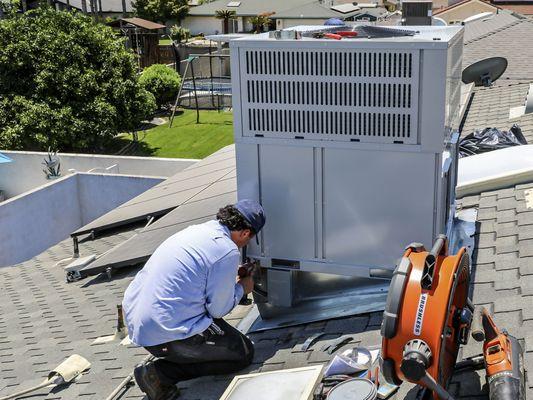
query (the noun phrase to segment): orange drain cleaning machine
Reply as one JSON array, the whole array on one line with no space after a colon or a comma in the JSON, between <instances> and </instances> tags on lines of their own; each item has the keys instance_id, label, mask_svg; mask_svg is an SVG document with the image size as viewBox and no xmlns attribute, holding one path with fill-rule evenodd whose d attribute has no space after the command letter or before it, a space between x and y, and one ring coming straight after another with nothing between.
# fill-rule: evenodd
<instances>
[{"instance_id":1,"label":"orange drain cleaning machine","mask_svg":"<svg viewBox=\"0 0 533 400\"><path fill-rule=\"evenodd\" d=\"M490 400L525 400L523 354L519 341L504 330L499 330L485 308L475 309L468 296L470 278L469 257L465 248L461 248L456 255L449 255L447 239L444 235L439 235L430 251L426 251L422 245L413 244L408 247L394 273L388 295L382 326L382 372L387 382L399 385L403 380L416 383L432 391L434 400L454 400L446 388L456 366L456 359L460 345L467 343L469 333L472 326L472 337L479 342L483 341L483 355L462 364L485 368Z\"/></svg>"},{"instance_id":2,"label":"orange drain cleaning machine","mask_svg":"<svg viewBox=\"0 0 533 400\"><path fill-rule=\"evenodd\" d=\"M435 399L453 399L445 389L452 374L460 345L467 342L474 309L468 298L470 276L468 255L465 248L461 248L456 255L448 255L448 245L446 236L440 235L436 240L431 250L427 252L421 244L413 244L408 247L395 271L391 282L382 324L382 372L386 380L397 385L404 381L416 383L433 391Z\"/></svg>"}]
</instances>

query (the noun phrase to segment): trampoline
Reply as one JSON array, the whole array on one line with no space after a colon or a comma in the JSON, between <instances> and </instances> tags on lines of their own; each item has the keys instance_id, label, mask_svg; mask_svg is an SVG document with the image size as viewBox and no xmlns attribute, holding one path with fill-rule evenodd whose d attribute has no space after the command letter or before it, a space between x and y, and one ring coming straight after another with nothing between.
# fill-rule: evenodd
<instances>
[{"instance_id":1,"label":"trampoline","mask_svg":"<svg viewBox=\"0 0 533 400\"><path fill-rule=\"evenodd\" d=\"M224 64L229 62L229 54L211 54L203 54L191 55L185 60L183 60L186 64L182 82L175 101L171 117L169 126L172 127L177 108L181 105L186 106L181 102L185 100L188 104L188 108L192 108L192 101L196 110L196 122L199 123L199 109L215 109L219 110L224 109L231 108L231 95L232 89L230 76L223 76ZM213 60L219 60L219 73L222 75L214 75ZM194 69L200 70L200 73L195 74ZM203 71L201 61L205 61ZM208 66L208 76L204 73Z\"/></svg>"},{"instance_id":2,"label":"trampoline","mask_svg":"<svg viewBox=\"0 0 533 400\"><path fill-rule=\"evenodd\" d=\"M231 93L231 82L229 77L220 77L212 78L206 77L208 78L195 78L193 83L193 79L188 79L183 82L183 90L193 91L195 90L204 92L223 93Z\"/></svg>"}]
</instances>

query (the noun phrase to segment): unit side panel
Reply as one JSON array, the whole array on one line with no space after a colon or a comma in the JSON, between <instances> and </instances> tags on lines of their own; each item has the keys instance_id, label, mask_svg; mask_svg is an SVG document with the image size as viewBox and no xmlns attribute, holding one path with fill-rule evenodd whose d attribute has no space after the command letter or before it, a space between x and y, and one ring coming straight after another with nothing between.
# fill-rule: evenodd
<instances>
[{"instance_id":1,"label":"unit side panel","mask_svg":"<svg viewBox=\"0 0 533 400\"><path fill-rule=\"evenodd\" d=\"M242 135L246 137L262 137L292 139L308 139L332 141L356 141L370 143L392 143L418 145L418 118L419 50L405 49L392 50L388 49L371 50L349 47L345 49L327 49L303 48L297 41L294 48L239 48L239 69Z\"/></svg>"},{"instance_id":2,"label":"unit side panel","mask_svg":"<svg viewBox=\"0 0 533 400\"><path fill-rule=\"evenodd\" d=\"M266 257L291 260L312 259L315 253L315 225L314 198L315 194L314 181L314 165L313 148L261 145L260 150L261 199L266 215L266 224L263 229L264 235L264 251Z\"/></svg>"},{"instance_id":3,"label":"unit side panel","mask_svg":"<svg viewBox=\"0 0 533 400\"><path fill-rule=\"evenodd\" d=\"M447 51L439 49L440 50L423 50L421 63L420 76L419 115L420 115L419 130L424 136L422 143L422 148L426 151L432 151L441 152L443 148L443 144L449 133L445 128L446 90Z\"/></svg>"},{"instance_id":4,"label":"unit side panel","mask_svg":"<svg viewBox=\"0 0 533 400\"><path fill-rule=\"evenodd\" d=\"M445 109L446 126L448 129L455 130L459 129L460 119L461 87L462 83L461 79L462 71L463 34L462 32L453 43L452 42L448 51L447 62L446 87L446 111Z\"/></svg>"},{"instance_id":5,"label":"unit side panel","mask_svg":"<svg viewBox=\"0 0 533 400\"><path fill-rule=\"evenodd\" d=\"M259 175L259 145L253 144L245 144L236 142L235 147L237 171L237 185L238 199L252 199L261 202L260 184ZM248 242L247 251L248 256L260 256L261 254L260 247L257 245L255 240ZM260 245L263 241L263 237L261 232L260 235Z\"/></svg>"},{"instance_id":6,"label":"unit side panel","mask_svg":"<svg viewBox=\"0 0 533 400\"><path fill-rule=\"evenodd\" d=\"M393 268L407 244L414 241L421 242L430 247L433 240L433 220L435 158L434 154L416 154L410 153L334 150L326 149L324 165L324 225L325 257L327 261L351 264L365 265L371 267Z\"/></svg>"},{"instance_id":7,"label":"unit side panel","mask_svg":"<svg viewBox=\"0 0 533 400\"><path fill-rule=\"evenodd\" d=\"M233 123L234 135L236 142L242 135L242 120L241 107L242 109L241 100L241 82L240 59L239 55L240 49L230 44L230 59L231 73L230 73L232 85L232 96L233 118Z\"/></svg>"}]
</instances>

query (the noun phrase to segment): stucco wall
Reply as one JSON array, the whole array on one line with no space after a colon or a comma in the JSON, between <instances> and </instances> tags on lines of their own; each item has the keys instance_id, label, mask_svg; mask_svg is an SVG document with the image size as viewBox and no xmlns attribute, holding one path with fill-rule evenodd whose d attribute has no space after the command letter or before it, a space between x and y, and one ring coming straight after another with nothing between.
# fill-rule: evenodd
<instances>
[{"instance_id":1,"label":"stucco wall","mask_svg":"<svg viewBox=\"0 0 533 400\"><path fill-rule=\"evenodd\" d=\"M162 178L102 174L87 174L77 173L50 182L34 190L0 203L0 267L22 262L40 253L69 236L71 232L138 195L160 182Z\"/></svg>"},{"instance_id":2,"label":"stucco wall","mask_svg":"<svg viewBox=\"0 0 533 400\"><path fill-rule=\"evenodd\" d=\"M70 168L80 172L86 172L96 168L95 172L101 172L105 169L116 164L117 166L110 169L108 172L129 175L164 177L170 176L197 162L198 160L144 157L135 157L77 154L60 154L62 175L67 175ZM6 151L2 150L2 153L13 159L13 162L0 165L0 188L8 198L18 195L42 185L48 182L42 170L42 163L47 153L38 152Z\"/></svg>"},{"instance_id":3,"label":"stucco wall","mask_svg":"<svg viewBox=\"0 0 533 400\"><path fill-rule=\"evenodd\" d=\"M187 16L183 21L181 26L190 30L191 34L195 35L199 33L203 33L206 35L214 34L218 33L222 33L222 20L216 19L215 17L199 16Z\"/></svg>"},{"instance_id":4,"label":"stucco wall","mask_svg":"<svg viewBox=\"0 0 533 400\"><path fill-rule=\"evenodd\" d=\"M279 29L288 28L300 25L319 25L326 21L325 20L319 19L303 19L296 18L292 19L277 19L276 22L276 28Z\"/></svg>"}]
</instances>

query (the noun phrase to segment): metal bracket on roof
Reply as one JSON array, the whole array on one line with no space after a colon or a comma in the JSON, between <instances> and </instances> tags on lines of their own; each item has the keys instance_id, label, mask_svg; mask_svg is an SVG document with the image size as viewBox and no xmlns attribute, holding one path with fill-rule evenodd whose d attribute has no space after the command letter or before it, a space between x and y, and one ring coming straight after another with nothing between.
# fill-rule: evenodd
<instances>
[{"instance_id":1,"label":"metal bracket on roof","mask_svg":"<svg viewBox=\"0 0 533 400\"><path fill-rule=\"evenodd\" d=\"M64 269L66 273L66 282L69 283L77 281L83 277L79 271L92 262L97 258L95 254L89 256L81 258L74 258L74 261L67 265Z\"/></svg>"}]
</instances>

